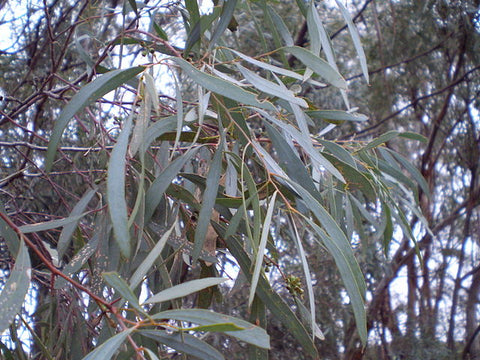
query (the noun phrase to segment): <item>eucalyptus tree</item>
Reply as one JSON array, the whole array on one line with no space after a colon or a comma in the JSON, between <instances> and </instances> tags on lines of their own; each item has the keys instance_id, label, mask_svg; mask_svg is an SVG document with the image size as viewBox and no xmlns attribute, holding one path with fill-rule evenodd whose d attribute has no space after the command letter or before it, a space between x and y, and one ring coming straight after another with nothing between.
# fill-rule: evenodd
<instances>
[{"instance_id":1,"label":"eucalyptus tree","mask_svg":"<svg viewBox=\"0 0 480 360\"><path fill-rule=\"evenodd\" d=\"M354 54L342 68L355 67L369 83L366 59L359 34L348 9L340 2L320 13L314 2L286 4L290 11L284 16L270 2L227 1L203 7L195 1L176 2L134 1L32 2L25 8L7 2L12 12L25 11L27 21L15 42L4 54L12 60L1 63L7 74L2 80L6 100L2 106L2 185L1 234L6 245L4 286L0 295L1 352L5 358L174 358L180 353L200 359L255 358L282 358L282 347L296 350L297 358L320 358L321 341L331 341L329 358L338 358L341 348L358 351L367 346L369 327L365 305L367 287L361 265L371 245L388 250L395 229L402 230L411 247L420 251L404 210L418 213L417 198L429 190L419 171L383 143L394 140L425 141L417 134L395 130L372 138L340 140L329 136L341 122L364 122L368 118L350 106L348 87L324 23L334 16L346 24ZM314 286L330 286L336 289L337 304L346 309L340 322L346 333L342 343L334 340L335 327L323 332ZM304 21L309 43L290 29L292 20ZM319 272L315 254L328 255L328 271ZM316 101L321 93L329 94L335 107ZM285 343L276 328L289 331L291 342ZM300 264L302 274L288 272L290 263ZM34 298L30 306L21 306L25 297ZM287 243L296 253L284 252ZM228 306L233 298L239 306Z\"/></svg>"}]
</instances>

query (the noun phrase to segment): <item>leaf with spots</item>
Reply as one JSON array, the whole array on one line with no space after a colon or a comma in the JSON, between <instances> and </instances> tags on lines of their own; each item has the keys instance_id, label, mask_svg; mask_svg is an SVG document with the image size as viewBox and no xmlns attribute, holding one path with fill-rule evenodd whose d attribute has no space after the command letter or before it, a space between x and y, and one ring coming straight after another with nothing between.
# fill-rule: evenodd
<instances>
[{"instance_id":1,"label":"leaf with spots","mask_svg":"<svg viewBox=\"0 0 480 360\"><path fill-rule=\"evenodd\" d=\"M27 248L23 242L21 242L19 251L13 268L9 278L0 294L0 334L7 329L14 319L17 313L21 312L22 305L25 297L28 291L31 277L31 266L30 259Z\"/></svg>"}]
</instances>

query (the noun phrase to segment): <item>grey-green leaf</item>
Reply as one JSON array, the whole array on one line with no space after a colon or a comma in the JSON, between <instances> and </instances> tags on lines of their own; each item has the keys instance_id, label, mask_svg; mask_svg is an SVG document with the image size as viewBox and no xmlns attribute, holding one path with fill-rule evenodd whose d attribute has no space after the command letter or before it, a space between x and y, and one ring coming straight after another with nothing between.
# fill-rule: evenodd
<instances>
[{"instance_id":1,"label":"grey-green leaf","mask_svg":"<svg viewBox=\"0 0 480 360\"><path fill-rule=\"evenodd\" d=\"M173 61L177 63L188 76L198 84L206 89L241 103L269 110L275 110L275 108L270 102L260 102L254 93L245 90L229 82L215 76L210 75L198 70L188 62L179 58L172 58Z\"/></svg>"},{"instance_id":2,"label":"grey-green leaf","mask_svg":"<svg viewBox=\"0 0 480 360\"><path fill-rule=\"evenodd\" d=\"M133 67L134 68L113 70L99 77L85 86L75 95L72 98L62 111L55 123L54 128L49 143L45 163L46 172L49 172L53 164L55 154L63 133L68 123L76 113L106 94L122 85L134 77L145 69L143 66Z\"/></svg>"},{"instance_id":3,"label":"grey-green leaf","mask_svg":"<svg viewBox=\"0 0 480 360\"><path fill-rule=\"evenodd\" d=\"M221 278L212 277L208 278L204 278L195 280L188 281L164 290L152 296L144 302L145 304L154 303L158 303L186 296L212 286L220 284L228 280L229 279Z\"/></svg>"},{"instance_id":4,"label":"grey-green leaf","mask_svg":"<svg viewBox=\"0 0 480 360\"><path fill-rule=\"evenodd\" d=\"M71 238L77 226L78 221L74 221L64 226L61 233L57 244L57 248L59 259L62 258L67 248L70 243ZM96 189L88 189L83 196L77 204L75 205L70 214L70 216L77 216L82 214L95 193L96 193Z\"/></svg>"},{"instance_id":5,"label":"grey-green leaf","mask_svg":"<svg viewBox=\"0 0 480 360\"><path fill-rule=\"evenodd\" d=\"M222 167L223 146L221 142L216 151L210 166L206 181L206 187L203 195L202 204L198 217L197 227L195 231L194 242L194 246L192 256L192 263L195 264L199 256L205 242L205 236L206 236L212 215L213 208L215 204Z\"/></svg>"},{"instance_id":6,"label":"grey-green leaf","mask_svg":"<svg viewBox=\"0 0 480 360\"><path fill-rule=\"evenodd\" d=\"M348 27L350 33L356 50L359 57L362 70L364 76L368 84L369 82L369 77L367 63L365 54L363 48L361 44L360 37L357 29L348 11L343 4L339 0L335 0L342 13L343 16L347 23Z\"/></svg>"},{"instance_id":7,"label":"grey-green leaf","mask_svg":"<svg viewBox=\"0 0 480 360\"><path fill-rule=\"evenodd\" d=\"M117 142L112 151L110 161L108 166L107 185L107 200L110 216L112 221L115 238L122 254L125 258L129 258L131 253L130 244L130 236L128 226L128 218L125 192L126 160L126 156L129 136L132 126L132 117L130 116L126 121L124 127L117 140Z\"/></svg>"},{"instance_id":8,"label":"grey-green leaf","mask_svg":"<svg viewBox=\"0 0 480 360\"><path fill-rule=\"evenodd\" d=\"M98 346L91 352L81 360L110 360L115 353L125 340L130 334L135 329L131 328L121 332L110 338L102 344Z\"/></svg>"},{"instance_id":9,"label":"grey-green leaf","mask_svg":"<svg viewBox=\"0 0 480 360\"><path fill-rule=\"evenodd\" d=\"M185 333L175 333L171 334L161 330L142 330L138 332L144 336L148 337L168 346L169 347L191 356L196 359L207 360L224 360L224 357L214 348L208 344L196 337Z\"/></svg>"},{"instance_id":10,"label":"grey-green leaf","mask_svg":"<svg viewBox=\"0 0 480 360\"><path fill-rule=\"evenodd\" d=\"M158 313L152 316L153 319L172 319L190 322L201 325L207 325L223 323L231 323L239 327L245 330L231 331L225 331L225 333L238 339L262 348L266 349L270 348L270 340L269 336L265 330L247 321L230 316L203 309L178 309L176 310L169 310Z\"/></svg>"},{"instance_id":11,"label":"grey-green leaf","mask_svg":"<svg viewBox=\"0 0 480 360\"><path fill-rule=\"evenodd\" d=\"M306 49L295 46L285 47L284 46L283 50L289 52L302 62L306 66L319 75L331 84L341 89L347 89L347 84L345 80L337 70L335 69L327 62Z\"/></svg>"},{"instance_id":12,"label":"grey-green leaf","mask_svg":"<svg viewBox=\"0 0 480 360\"><path fill-rule=\"evenodd\" d=\"M102 276L108 285L114 288L119 295L124 299L134 308L143 314L144 312L143 308L140 305L138 299L132 291L124 279L123 280L117 272L107 272L102 274Z\"/></svg>"},{"instance_id":13,"label":"grey-green leaf","mask_svg":"<svg viewBox=\"0 0 480 360\"><path fill-rule=\"evenodd\" d=\"M4 332L12 322L17 314L21 311L22 305L29 288L31 276L31 266L30 259L27 248L22 240L21 240L19 251L17 255L14 267L11 271L10 276L4 286L0 294L0 334Z\"/></svg>"}]
</instances>

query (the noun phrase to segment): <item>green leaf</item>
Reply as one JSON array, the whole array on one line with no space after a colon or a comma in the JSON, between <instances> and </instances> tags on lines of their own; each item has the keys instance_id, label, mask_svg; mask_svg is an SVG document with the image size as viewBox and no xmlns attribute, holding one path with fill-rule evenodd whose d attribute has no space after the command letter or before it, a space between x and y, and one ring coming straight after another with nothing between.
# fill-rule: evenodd
<instances>
[{"instance_id":1,"label":"green leaf","mask_svg":"<svg viewBox=\"0 0 480 360\"><path fill-rule=\"evenodd\" d=\"M202 204L198 217L198 220L194 238L194 245L192 257L192 264L196 263L205 242L205 239L212 215L213 208L215 204L222 167L223 144L221 142L214 155L212 162L210 163L210 167L206 181L206 187L203 195Z\"/></svg>"},{"instance_id":2,"label":"green leaf","mask_svg":"<svg viewBox=\"0 0 480 360\"><path fill-rule=\"evenodd\" d=\"M55 123L49 143L45 161L45 168L48 173L51 169L53 164L55 154L65 128L70 120L74 117L76 113L106 94L122 85L129 80L133 78L145 69L143 66L133 67L134 68L113 70L99 77L79 90L72 98L62 111Z\"/></svg>"},{"instance_id":3,"label":"green leaf","mask_svg":"<svg viewBox=\"0 0 480 360\"><path fill-rule=\"evenodd\" d=\"M176 62L189 77L198 84L206 89L241 103L269 110L275 110L275 108L270 102L261 102L257 99L255 94L245 90L236 85L217 77L210 75L198 70L192 65L183 59L177 58L172 58L172 61Z\"/></svg>"},{"instance_id":4,"label":"green leaf","mask_svg":"<svg viewBox=\"0 0 480 360\"><path fill-rule=\"evenodd\" d=\"M27 248L22 240L20 243L19 251L16 258L14 267L11 271L10 275L3 288L0 294L0 334L6 330L12 322L17 314L21 311L24 300L29 288L31 276L31 266L30 259Z\"/></svg>"},{"instance_id":5,"label":"green leaf","mask_svg":"<svg viewBox=\"0 0 480 360\"><path fill-rule=\"evenodd\" d=\"M333 164L341 173L346 180L347 190L352 189L361 191L365 196L369 200L373 202L377 199L376 191L370 180L361 172L354 167L350 166L349 164L345 163L334 156L323 152L323 156Z\"/></svg>"},{"instance_id":6,"label":"green leaf","mask_svg":"<svg viewBox=\"0 0 480 360\"><path fill-rule=\"evenodd\" d=\"M271 6L267 5L267 10L269 14L272 19L272 21L280 35L285 43L286 46L294 46L294 41L286 25L283 20L274 10Z\"/></svg>"},{"instance_id":7,"label":"green leaf","mask_svg":"<svg viewBox=\"0 0 480 360\"><path fill-rule=\"evenodd\" d=\"M60 235L57 245L57 250L59 259L62 258L70 243L71 238L79 222L75 221L64 226ZM75 216L82 215L85 209L95 193L96 193L96 189L88 189L82 197L79 202L75 205L70 214L70 217Z\"/></svg>"},{"instance_id":8,"label":"green leaf","mask_svg":"<svg viewBox=\"0 0 480 360\"><path fill-rule=\"evenodd\" d=\"M95 234L91 238L87 244L81 248L69 262L63 267L62 271L65 275L70 276L77 272L90 258L96 251L100 239L104 234L104 227L97 227ZM58 277L55 282L55 289L60 289L67 284L66 279ZM60 255L58 259L61 259Z\"/></svg>"},{"instance_id":9,"label":"green leaf","mask_svg":"<svg viewBox=\"0 0 480 360\"><path fill-rule=\"evenodd\" d=\"M285 326L311 356L317 359L318 355L317 351L306 329L282 298L273 290L268 282L264 277L260 277L256 292L258 296L269 309L274 316L285 325ZM234 235L227 238L224 238L228 248L237 261L243 273L248 277L250 273L251 262L243 247L243 242L239 241ZM218 226L218 231L223 231Z\"/></svg>"},{"instance_id":10,"label":"green leaf","mask_svg":"<svg viewBox=\"0 0 480 360\"><path fill-rule=\"evenodd\" d=\"M262 348L270 349L270 342L269 337L265 330L247 321L230 316L217 313L209 310L199 309L180 309L176 310L170 310L161 312L152 316L153 319L172 319L189 322L203 326L227 323L230 323L244 330L232 331L222 331L230 336Z\"/></svg>"},{"instance_id":11,"label":"green leaf","mask_svg":"<svg viewBox=\"0 0 480 360\"><path fill-rule=\"evenodd\" d=\"M128 225L128 217L125 191L126 163L126 156L129 136L132 126L132 116L129 116L124 125L124 127L117 140L117 142L112 151L108 167L107 180L107 200L110 216L112 221L115 238L123 256L128 259L131 253L130 242L130 237Z\"/></svg>"},{"instance_id":12,"label":"green leaf","mask_svg":"<svg viewBox=\"0 0 480 360\"><path fill-rule=\"evenodd\" d=\"M366 291L366 285L360 268L354 256L352 249L348 240L334 219L314 197L299 184L292 181L288 181L293 188L300 194L307 206L321 224L321 228L309 218L304 216L305 219L319 236L319 237L334 258L344 283L352 304L357 326L362 343L366 344L367 335L366 316L364 305L364 299Z\"/></svg>"},{"instance_id":13,"label":"green leaf","mask_svg":"<svg viewBox=\"0 0 480 360\"><path fill-rule=\"evenodd\" d=\"M65 226L74 223L76 224L78 220L85 216L85 213L80 215L70 216L66 218L37 223L35 224L24 225L19 227L22 233L30 233L49 230L56 228Z\"/></svg>"},{"instance_id":14,"label":"green leaf","mask_svg":"<svg viewBox=\"0 0 480 360\"><path fill-rule=\"evenodd\" d=\"M166 41L168 41L168 36L164 30L156 23L154 19L154 15L151 16L151 21L153 28L158 36L162 39Z\"/></svg>"},{"instance_id":15,"label":"green leaf","mask_svg":"<svg viewBox=\"0 0 480 360\"><path fill-rule=\"evenodd\" d=\"M305 111L312 119L320 119L329 122L333 122L333 123L337 122L348 121L365 121L369 118L365 115L357 113L353 113L339 110L316 110L314 111Z\"/></svg>"},{"instance_id":16,"label":"green leaf","mask_svg":"<svg viewBox=\"0 0 480 360\"><path fill-rule=\"evenodd\" d=\"M149 252L147 256L137 268L133 274L130 279L130 289L134 290L141 282L143 278L148 272L155 262L160 255L168 239L174 228L175 224L162 235L160 239L155 245Z\"/></svg>"},{"instance_id":17,"label":"green leaf","mask_svg":"<svg viewBox=\"0 0 480 360\"><path fill-rule=\"evenodd\" d=\"M228 0L223 3L221 15L216 27L210 40L209 49L212 49L220 37L225 31L233 19L233 14L237 4L237 0Z\"/></svg>"},{"instance_id":18,"label":"green leaf","mask_svg":"<svg viewBox=\"0 0 480 360\"><path fill-rule=\"evenodd\" d=\"M357 29L348 11L343 4L339 0L335 0L342 13L343 16L347 23L348 28L350 33L356 50L359 57L362 71L367 83L369 83L369 77L367 63L365 54L363 48L361 44L360 37Z\"/></svg>"},{"instance_id":19,"label":"green leaf","mask_svg":"<svg viewBox=\"0 0 480 360\"><path fill-rule=\"evenodd\" d=\"M160 330L141 330L138 332L142 335L155 340L162 344L191 356L197 359L206 360L224 360L224 357L214 348L198 338L189 334L181 333L175 333L171 334Z\"/></svg>"},{"instance_id":20,"label":"green leaf","mask_svg":"<svg viewBox=\"0 0 480 360\"><path fill-rule=\"evenodd\" d=\"M297 73L290 70L272 65L266 62L259 61L233 49L226 48L222 50L227 50L233 53L241 58L246 61L254 65L281 75L287 76L299 80L303 80L303 76Z\"/></svg>"},{"instance_id":21,"label":"green leaf","mask_svg":"<svg viewBox=\"0 0 480 360\"><path fill-rule=\"evenodd\" d=\"M121 332L110 338L101 345L96 347L95 349L81 360L110 360L115 353L123 343L127 337L131 334L134 329L130 328Z\"/></svg>"},{"instance_id":22,"label":"green leaf","mask_svg":"<svg viewBox=\"0 0 480 360\"><path fill-rule=\"evenodd\" d=\"M289 52L302 62L306 66L319 75L331 84L341 89L347 89L347 84L345 80L336 69L335 69L327 62L306 49L295 46L281 48L285 51Z\"/></svg>"},{"instance_id":23,"label":"green leaf","mask_svg":"<svg viewBox=\"0 0 480 360\"><path fill-rule=\"evenodd\" d=\"M309 107L306 101L301 98L295 96L293 92L287 89L265 79L257 75L251 71L240 65L236 64L237 67L248 82L249 82L260 91L267 93L303 107L305 108Z\"/></svg>"},{"instance_id":24,"label":"green leaf","mask_svg":"<svg viewBox=\"0 0 480 360\"><path fill-rule=\"evenodd\" d=\"M262 268L264 255L267 242L268 236L270 232L270 226L272 218L275 205L276 198L278 191L275 191L270 201L264 221L262 229L262 232L258 249L255 249L256 255L254 265L254 269L251 280L251 285L248 302L248 306L250 307L253 301L260 274Z\"/></svg>"},{"instance_id":25,"label":"green leaf","mask_svg":"<svg viewBox=\"0 0 480 360\"><path fill-rule=\"evenodd\" d=\"M5 242L11 254L12 253L18 253L19 249L19 244L20 242L18 237L14 230L0 217L0 234L5 240ZM2 201L0 199L0 212L6 216L6 212Z\"/></svg>"},{"instance_id":26,"label":"green leaf","mask_svg":"<svg viewBox=\"0 0 480 360\"><path fill-rule=\"evenodd\" d=\"M236 331L245 330L245 328L241 327L238 326L233 323L221 323L217 324L205 325L193 327L187 329L183 329L186 331L194 331L213 332L221 332Z\"/></svg>"},{"instance_id":27,"label":"green leaf","mask_svg":"<svg viewBox=\"0 0 480 360\"><path fill-rule=\"evenodd\" d=\"M145 206L145 223L147 223L151 218L156 208L160 202L166 189L167 189L183 167L191 158L199 148L192 148L169 164L163 171L154 181L149 188L145 196L146 201Z\"/></svg>"},{"instance_id":28,"label":"green leaf","mask_svg":"<svg viewBox=\"0 0 480 360\"><path fill-rule=\"evenodd\" d=\"M159 303L167 301L186 296L204 289L213 286L220 284L228 280L229 279L212 277L210 278L205 278L188 281L163 290L147 299L144 303L146 304L155 303Z\"/></svg>"},{"instance_id":29,"label":"green leaf","mask_svg":"<svg viewBox=\"0 0 480 360\"><path fill-rule=\"evenodd\" d=\"M115 289L118 294L124 299L134 308L140 312L145 313L144 309L140 305L138 299L132 291L124 279L123 280L117 272L106 272L102 274L102 276L106 283Z\"/></svg>"}]
</instances>

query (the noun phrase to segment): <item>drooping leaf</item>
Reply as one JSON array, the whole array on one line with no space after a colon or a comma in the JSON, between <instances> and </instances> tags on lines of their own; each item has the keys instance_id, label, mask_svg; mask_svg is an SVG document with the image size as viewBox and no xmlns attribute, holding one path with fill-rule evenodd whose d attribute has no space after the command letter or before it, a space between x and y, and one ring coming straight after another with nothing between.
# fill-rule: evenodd
<instances>
[{"instance_id":1,"label":"drooping leaf","mask_svg":"<svg viewBox=\"0 0 480 360\"><path fill-rule=\"evenodd\" d=\"M210 221L215 203L222 167L223 146L222 143L218 147L210 164L210 168L206 180L206 187L203 194L202 205L198 216L198 220L194 238L194 245L192 257L192 263L195 264L199 256L205 242L205 238L210 224Z\"/></svg>"},{"instance_id":2,"label":"drooping leaf","mask_svg":"<svg viewBox=\"0 0 480 360\"><path fill-rule=\"evenodd\" d=\"M85 214L76 215L70 216L66 218L53 220L44 222L41 222L34 224L23 225L18 228L24 233L30 233L49 230L68 225L74 223L76 224L78 220L85 216Z\"/></svg>"},{"instance_id":3,"label":"drooping leaf","mask_svg":"<svg viewBox=\"0 0 480 360\"><path fill-rule=\"evenodd\" d=\"M162 251L168 239L174 228L173 224L172 227L163 234L160 239L142 262L136 269L130 279L130 289L134 290L141 282L143 278L147 273L153 265L156 260Z\"/></svg>"},{"instance_id":4,"label":"drooping leaf","mask_svg":"<svg viewBox=\"0 0 480 360\"><path fill-rule=\"evenodd\" d=\"M183 167L191 158L199 148L195 148L189 150L169 164L159 176L154 181L146 192L145 215L145 222L148 222L151 218L156 208L160 202L165 191L169 187L173 180L178 174Z\"/></svg>"},{"instance_id":5,"label":"drooping leaf","mask_svg":"<svg viewBox=\"0 0 480 360\"><path fill-rule=\"evenodd\" d=\"M77 222L75 221L68 224L63 227L62 231L58 240L57 247L58 255L61 260L69 244L74 231L77 226ZM75 216L81 215L92 198L95 193L96 193L96 189L89 189L82 197L79 202L75 205L70 214L70 217Z\"/></svg>"},{"instance_id":6,"label":"drooping leaf","mask_svg":"<svg viewBox=\"0 0 480 360\"><path fill-rule=\"evenodd\" d=\"M305 112L313 119L320 119L329 122L355 121L365 121L369 118L365 115L357 113L352 113L344 111L338 110L314 110Z\"/></svg>"},{"instance_id":7,"label":"drooping leaf","mask_svg":"<svg viewBox=\"0 0 480 360\"><path fill-rule=\"evenodd\" d=\"M179 309L160 312L151 316L154 319L172 319L189 322L203 326L227 323L233 324L243 330L229 331L223 331L227 334L238 339L262 348L270 349L270 342L269 337L265 330L251 323L241 319L207 310L201 309Z\"/></svg>"},{"instance_id":8,"label":"drooping leaf","mask_svg":"<svg viewBox=\"0 0 480 360\"><path fill-rule=\"evenodd\" d=\"M327 62L306 49L295 46L291 46L289 47L284 47L283 50L288 52L295 56L298 59L305 65L328 82L333 85L341 89L347 89L347 84L344 78Z\"/></svg>"},{"instance_id":9,"label":"drooping leaf","mask_svg":"<svg viewBox=\"0 0 480 360\"><path fill-rule=\"evenodd\" d=\"M269 110L275 110L274 106L270 103L266 102L260 102L254 93L247 91L231 83L217 77L210 75L198 70L192 65L183 59L177 58L172 58L192 80L206 89L244 104L248 105L255 106Z\"/></svg>"},{"instance_id":10,"label":"drooping leaf","mask_svg":"<svg viewBox=\"0 0 480 360\"><path fill-rule=\"evenodd\" d=\"M165 302L166 301L186 296L199 291L206 288L220 284L228 280L224 278L203 278L185 282L166 289L154 295L149 298L144 302L145 304Z\"/></svg>"},{"instance_id":11,"label":"drooping leaf","mask_svg":"<svg viewBox=\"0 0 480 360\"><path fill-rule=\"evenodd\" d=\"M246 80L259 90L272 95L306 108L309 106L306 101L301 98L295 96L293 92L285 88L275 84L261 77L249 70L238 64L236 65Z\"/></svg>"},{"instance_id":12,"label":"drooping leaf","mask_svg":"<svg viewBox=\"0 0 480 360\"><path fill-rule=\"evenodd\" d=\"M278 294L273 290L268 282L265 278L261 277L260 276L257 288L257 294L274 316L286 326L286 327L299 342L307 353L309 353L314 358L318 357L317 349L315 347L307 331L303 325L295 315L290 308ZM234 235L227 238L224 238L228 248L237 261L242 271L246 275L250 273L251 262L247 254L243 248L243 244ZM223 231L219 227L218 231Z\"/></svg>"},{"instance_id":13,"label":"drooping leaf","mask_svg":"<svg viewBox=\"0 0 480 360\"><path fill-rule=\"evenodd\" d=\"M210 345L196 337L185 333L170 333L160 330L140 330L139 333L143 336L148 337L168 346L178 351L191 356L197 359L208 360L224 360L223 355Z\"/></svg>"},{"instance_id":14,"label":"drooping leaf","mask_svg":"<svg viewBox=\"0 0 480 360\"><path fill-rule=\"evenodd\" d=\"M139 66L131 68L114 70L100 76L92 82L81 88L79 92L73 96L69 103L63 109L55 123L49 143L45 163L45 168L48 173L53 164L55 153L65 128L70 120L74 117L76 113L111 91L119 87L137 75L146 68Z\"/></svg>"},{"instance_id":15,"label":"drooping leaf","mask_svg":"<svg viewBox=\"0 0 480 360\"><path fill-rule=\"evenodd\" d=\"M81 360L100 360L98 359L106 360L110 360L117 350L118 350L125 340L134 330L132 327L119 333L110 338L106 341L97 347L91 352Z\"/></svg>"},{"instance_id":16,"label":"drooping leaf","mask_svg":"<svg viewBox=\"0 0 480 360\"><path fill-rule=\"evenodd\" d=\"M116 292L134 308L140 312L145 313L144 309L140 305L138 299L130 288L125 280L121 278L117 272L106 272L102 274L102 276L106 283L116 290Z\"/></svg>"},{"instance_id":17,"label":"drooping leaf","mask_svg":"<svg viewBox=\"0 0 480 360\"><path fill-rule=\"evenodd\" d=\"M276 197L278 192L276 191L271 198L263 224L259 247L256 250L256 255L254 265L254 269L252 274L251 285L248 302L248 305L251 306L255 293L259 278L261 276L261 272L268 236L270 232L270 226L275 206Z\"/></svg>"},{"instance_id":18,"label":"drooping leaf","mask_svg":"<svg viewBox=\"0 0 480 360\"><path fill-rule=\"evenodd\" d=\"M126 165L126 156L129 136L132 126L132 117L130 116L125 122L124 127L117 140L117 142L112 151L108 167L107 184L107 201L116 241L123 256L128 259L131 253L130 242L130 237L128 225L128 219L125 189Z\"/></svg>"},{"instance_id":19,"label":"drooping leaf","mask_svg":"<svg viewBox=\"0 0 480 360\"><path fill-rule=\"evenodd\" d=\"M220 37L234 20L233 15L235 9L237 4L237 0L228 0L223 3L221 15L216 27L210 40L209 49L212 49Z\"/></svg>"},{"instance_id":20,"label":"drooping leaf","mask_svg":"<svg viewBox=\"0 0 480 360\"><path fill-rule=\"evenodd\" d=\"M363 49L358 31L348 11L345 7L339 0L335 0L338 6L341 11L343 16L347 23L347 25L360 61L362 71L367 83L369 83L369 77L367 63L365 54Z\"/></svg>"},{"instance_id":21,"label":"drooping leaf","mask_svg":"<svg viewBox=\"0 0 480 360\"><path fill-rule=\"evenodd\" d=\"M22 240L19 245L19 251L15 260L15 264L0 294L0 333L3 333L7 329L14 319L17 314L21 311L22 305L27 294L29 288L31 276L31 266L30 259L27 248Z\"/></svg>"}]
</instances>

